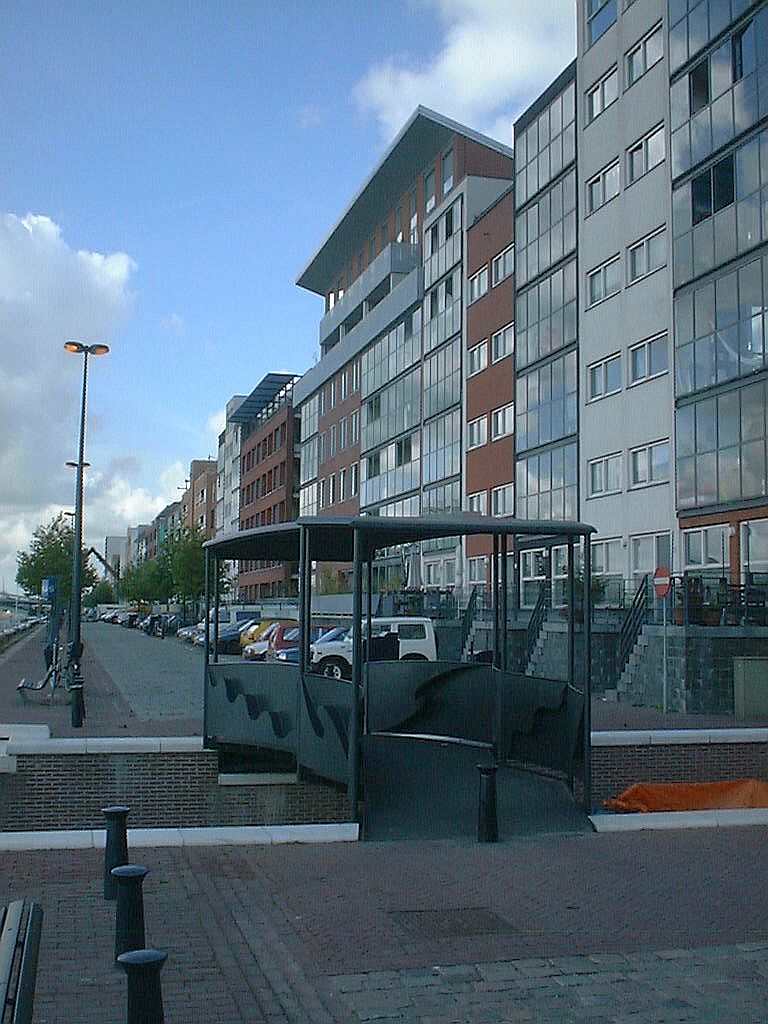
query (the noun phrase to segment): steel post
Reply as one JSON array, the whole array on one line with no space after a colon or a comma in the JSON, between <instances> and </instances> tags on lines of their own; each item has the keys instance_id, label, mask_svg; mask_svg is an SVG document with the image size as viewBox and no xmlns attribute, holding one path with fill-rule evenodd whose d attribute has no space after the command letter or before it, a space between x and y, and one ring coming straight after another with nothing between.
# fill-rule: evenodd
<instances>
[{"instance_id":1,"label":"steel post","mask_svg":"<svg viewBox=\"0 0 768 1024\"><path fill-rule=\"evenodd\" d=\"M498 825L496 780L497 764L488 765L478 764L477 767L480 773L478 820L477 834L478 842L485 843L493 843L498 842Z\"/></svg>"},{"instance_id":2,"label":"steel post","mask_svg":"<svg viewBox=\"0 0 768 1024\"><path fill-rule=\"evenodd\" d=\"M127 864L112 869L112 875L117 881L117 893L115 939L115 961L121 954L134 950L142 950L145 946L145 934L142 885L149 869L143 866Z\"/></svg>"},{"instance_id":3,"label":"steel post","mask_svg":"<svg viewBox=\"0 0 768 1024\"><path fill-rule=\"evenodd\" d=\"M167 953L152 949L140 949L121 954L117 959L118 964L127 972L127 1024L163 1024L164 1018L160 978L160 973L167 958Z\"/></svg>"},{"instance_id":4,"label":"steel post","mask_svg":"<svg viewBox=\"0 0 768 1024\"><path fill-rule=\"evenodd\" d=\"M117 896L117 882L112 874L113 868L128 864L127 833L127 817L129 813L129 808L121 805L114 805L102 809L106 822L106 836L103 879L105 900L115 900Z\"/></svg>"}]
</instances>

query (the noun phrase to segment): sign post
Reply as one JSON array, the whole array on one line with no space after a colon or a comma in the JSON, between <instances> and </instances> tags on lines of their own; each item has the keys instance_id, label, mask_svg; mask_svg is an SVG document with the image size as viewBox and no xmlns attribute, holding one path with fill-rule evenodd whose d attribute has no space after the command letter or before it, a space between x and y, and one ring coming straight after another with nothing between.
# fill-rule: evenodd
<instances>
[{"instance_id":1,"label":"sign post","mask_svg":"<svg viewBox=\"0 0 768 1024\"><path fill-rule=\"evenodd\" d=\"M668 680L667 657L667 600L671 585L671 576L669 568L664 565L659 565L653 573L653 584L655 593L663 602L663 671L662 694L663 713L666 715L668 711Z\"/></svg>"}]
</instances>

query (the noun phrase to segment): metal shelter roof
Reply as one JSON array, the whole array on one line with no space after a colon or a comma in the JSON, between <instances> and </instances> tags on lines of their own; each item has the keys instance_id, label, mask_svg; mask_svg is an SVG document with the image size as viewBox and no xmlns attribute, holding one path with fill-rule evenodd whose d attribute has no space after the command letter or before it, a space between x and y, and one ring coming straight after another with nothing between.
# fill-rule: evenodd
<instances>
[{"instance_id":1,"label":"metal shelter roof","mask_svg":"<svg viewBox=\"0 0 768 1024\"><path fill-rule=\"evenodd\" d=\"M280 392L286 385L298 379L298 374L273 372L266 375L248 397L244 399L234 412L230 414L229 421L237 423L248 423L264 409Z\"/></svg>"},{"instance_id":2,"label":"metal shelter roof","mask_svg":"<svg viewBox=\"0 0 768 1024\"><path fill-rule=\"evenodd\" d=\"M363 558L370 558L377 549L395 545L451 536L480 535L516 536L545 545L588 536L596 530L593 526L579 522L522 520L512 517L496 517L465 513L412 517L340 516L303 517L287 523L257 528L207 542L204 547L217 559L231 559L299 561L301 528L309 530L312 560L350 562L353 558L355 532L360 534Z\"/></svg>"}]
</instances>

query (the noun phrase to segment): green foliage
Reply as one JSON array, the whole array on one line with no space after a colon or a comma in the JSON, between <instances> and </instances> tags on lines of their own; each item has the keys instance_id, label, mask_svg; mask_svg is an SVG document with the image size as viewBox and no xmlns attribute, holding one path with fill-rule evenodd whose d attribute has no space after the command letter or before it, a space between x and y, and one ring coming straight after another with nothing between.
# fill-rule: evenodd
<instances>
[{"instance_id":1,"label":"green foliage","mask_svg":"<svg viewBox=\"0 0 768 1024\"><path fill-rule=\"evenodd\" d=\"M164 562L152 559L127 568L120 582L120 591L123 598L133 602L167 601L174 592L174 582Z\"/></svg>"},{"instance_id":2,"label":"green foliage","mask_svg":"<svg viewBox=\"0 0 768 1024\"><path fill-rule=\"evenodd\" d=\"M28 552L17 552L17 582L28 595L40 595L43 577L58 576L61 605L65 608L70 601L74 547L74 529L63 514L59 514L47 525L41 525L35 530ZM88 564L84 556L82 571L82 588L86 591L98 582L97 574Z\"/></svg>"},{"instance_id":3,"label":"green foliage","mask_svg":"<svg viewBox=\"0 0 768 1024\"><path fill-rule=\"evenodd\" d=\"M114 602L114 595L111 583L107 580L102 580L96 584L90 592L85 597L83 601L84 606L90 608L95 607L100 604L110 604Z\"/></svg>"},{"instance_id":4,"label":"green foliage","mask_svg":"<svg viewBox=\"0 0 768 1024\"><path fill-rule=\"evenodd\" d=\"M184 529L179 537L167 537L163 545L159 561L163 563L173 582L173 593L183 602L200 597L205 591L205 556L203 550L204 537L199 530Z\"/></svg>"}]
</instances>

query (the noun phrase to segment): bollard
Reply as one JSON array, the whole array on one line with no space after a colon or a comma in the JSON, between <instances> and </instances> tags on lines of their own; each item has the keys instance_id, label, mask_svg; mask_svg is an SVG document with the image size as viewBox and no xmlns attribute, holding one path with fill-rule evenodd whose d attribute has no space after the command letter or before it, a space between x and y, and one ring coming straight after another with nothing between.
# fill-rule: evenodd
<instances>
[{"instance_id":1,"label":"bollard","mask_svg":"<svg viewBox=\"0 0 768 1024\"><path fill-rule=\"evenodd\" d=\"M127 833L126 819L129 813L129 807L114 805L102 809L107 824L104 863L104 900L115 900L117 896L117 880L111 875L112 868L128 864Z\"/></svg>"},{"instance_id":2,"label":"bollard","mask_svg":"<svg viewBox=\"0 0 768 1024\"><path fill-rule=\"evenodd\" d=\"M83 682L76 676L76 681L69 687L70 697L71 726L74 728L82 728L85 716L83 690Z\"/></svg>"},{"instance_id":3,"label":"bollard","mask_svg":"<svg viewBox=\"0 0 768 1024\"><path fill-rule=\"evenodd\" d=\"M116 910L115 945L115 961L122 954L130 951L145 948L145 938L142 886L144 878L148 872L148 867L128 864L112 869L112 874L118 882Z\"/></svg>"},{"instance_id":4,"label":"bollard","mask_svg":"<svg viewBox=\"0 0 768 1024\"><path fill-rule=\"evenodd\" d=\"M480 775L479 805L478 814L478 842L487 843L498 842L498 827L496 789L496 775L498 764L487 765L477 764Z\"/></svg>"},{"instance_id":5,"label":"bollard","mask_svg":"<svg viewBox=\"0 0 768 1024\"><path fill-rule=\"evenodd\" d=\"M117 959L118 964L127 972L127 1024L163 1024L164 1020L160 976L160 972L167 958L167 953L152 949L139 949L121 954Z\"/></svg>"}]
</instances>

